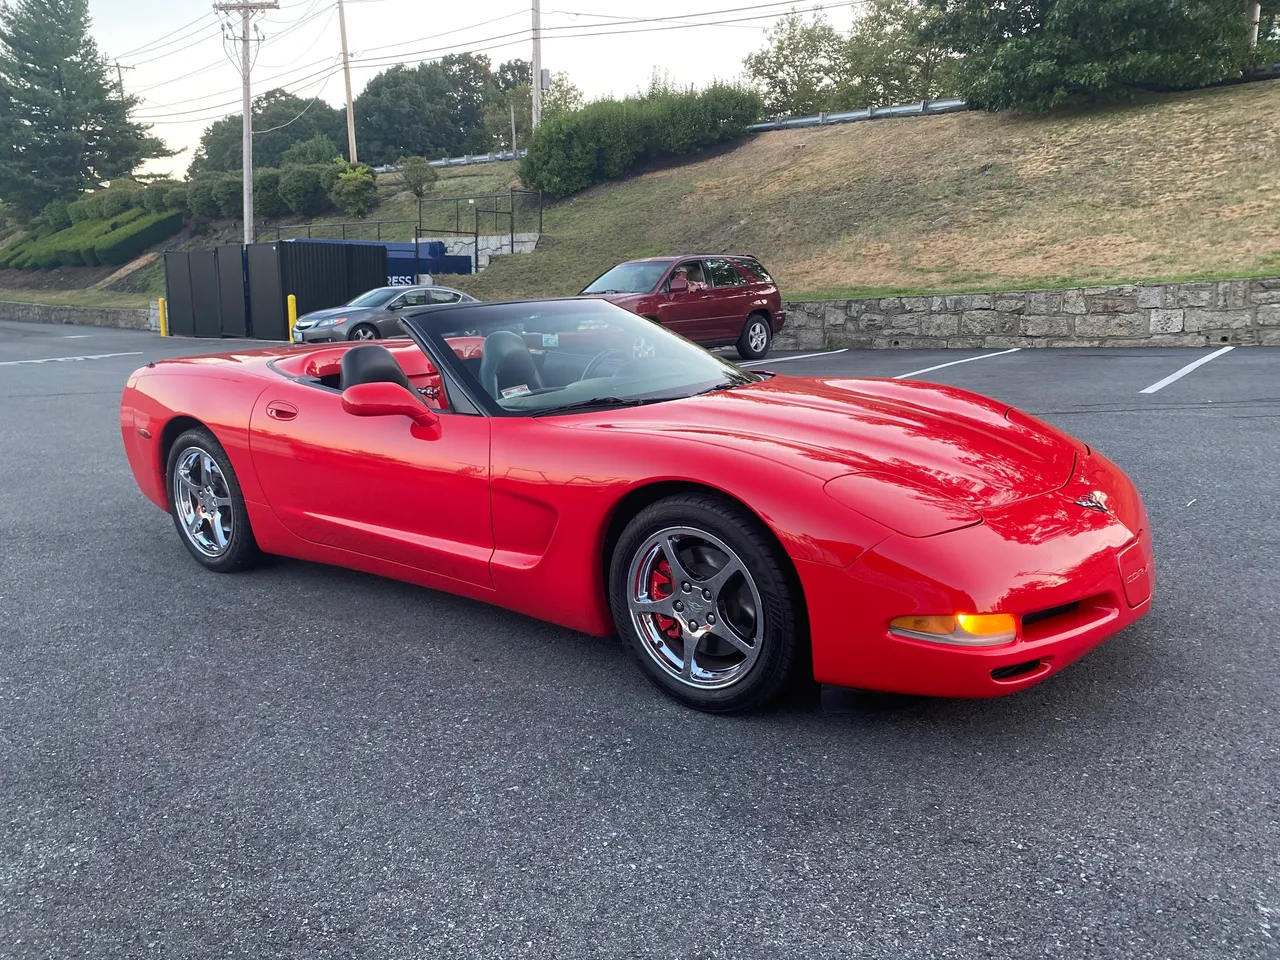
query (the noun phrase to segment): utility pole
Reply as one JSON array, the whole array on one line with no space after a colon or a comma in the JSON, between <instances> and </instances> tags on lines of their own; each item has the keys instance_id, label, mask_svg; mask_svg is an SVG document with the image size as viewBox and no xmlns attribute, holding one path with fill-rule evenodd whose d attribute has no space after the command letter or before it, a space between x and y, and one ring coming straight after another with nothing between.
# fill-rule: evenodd
<instances>
[{"instance_id":1,"label":"utility pole","mask_svg":"<svg viewBox=\"0 0 1280 960\"><path fill-rule=\"evenodd\" d=\"M1261 6L1260 0L1250 0L1247 5L1248 14L1249 36L1249 41L1250 49L1256 50L1258 45L1260 24Z\"/></svg>"},{"instance_id":2,"label":"utility pole","mask_svg":"<svg viewBox=\"0 0 1280 960\"><path fill-rule=\"evenodd\" d=\"M349 160L352 165L357 164L357 154L355 132L351 80L349 64L349 57L343 0L338 0L338 9L346 99L346 113L349 155Z\"/></svg>"},{"instance_id":3,"label":"utility pole","mask_svg":"<svg viewBox=\"0 0 1280 960\"><path fill-rule=\"evenodd\" d=\"M533 46L531 70L532 78L532 129L539 127L541 116L541 37L540 14L540 0L532 0L532 34Z\"/></svg>"},{"instance_id":4,"label":"utility pole","mask_svg":"<svg viewBox=\"0 0 1280 960\"><path fill-rule=\"evenodd\" d=\"M121 100L124 100L123 75L123 70L131 70L135 67L127 66L122 66L119 61L115 61L114 66L117 73L118 85L118 93Z\"/></svg>"},{"instance_id":5,"label":"utility pole","mask_svg":"<svg viewBox=\"0 0 1280 960\"><path fill-rule=\"evenodd\" d=\"M241 44L242 106L242 159L244 244L254 243L253 176L251 97L250 75L251 71L251 21L253 13L265 10L278 9L279 5L275 0L255 0L255 2L235 2L215 3L215 11L226 13L239 12L241 16L241 34L238 38Z\"/></svg>"},{"instance_id":6,"label":"utility pole","mask_svg":"<svg viewBox=\"0 0 1280 960\"><path fill-rule=\"evenodd\" d=\"M511 148L513 156L515 155L517 150L516 141L516 125L514 107L514 103L510 103L511 137Z\"/></svg>"}]
</instances>

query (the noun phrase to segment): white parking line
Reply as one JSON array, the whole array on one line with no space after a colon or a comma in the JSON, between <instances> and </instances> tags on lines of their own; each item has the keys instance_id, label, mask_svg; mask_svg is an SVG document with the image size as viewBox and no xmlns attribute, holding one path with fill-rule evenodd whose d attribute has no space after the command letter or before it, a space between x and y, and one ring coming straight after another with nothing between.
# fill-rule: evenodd
<instances>
[{"instance_id":1,"label":"white parking line","mask_svg":"<svg viewBox=\"0 0 1280 960\"><path fill-rule=\"evenodd\" d=\"M1141 390L1139 394L1153 394L1214 359L1234 349L1234 346L1226 346L1184 366L1172 374Z\"/></svg>"},{"instance_id":2,"label":"white parking line","mask_svg":"<svg viewBox=\"0 0 1280 960\"><path fill-rule=\"evenodd\" d=\"M765 364L769 364L820 357L834 356L848 351L848 347L835 350L799 355L779 357L763 360L740 363L739 366L747 367Z\"/></svg>"},{"instance_id":3,"label":"white parking line","mask_svg":"<svg viewBox=\"0 0 1280 960\"><path fill-rule=\"evenodd\" d=\"M117 357L138 356L143 352L137 352L113 353L94 355L73 356L5 361L0 361L0 366L7 366L29 364L38 364L60 362L69 362L104 359Z\"/></svg>"},{"instance_id":4,"label":"white parking line","mask_svg":"<svg viewBox=\"0 0 1280 960\"><path fill-rule=\"evenodd\" d=\"M1000 356L1019 351L1023 348L1013 348L995 353L985 354L948 362L896 376L892 379L906 379L915 377L919 375L952 366Z\"/></svg>"}]
</instances>

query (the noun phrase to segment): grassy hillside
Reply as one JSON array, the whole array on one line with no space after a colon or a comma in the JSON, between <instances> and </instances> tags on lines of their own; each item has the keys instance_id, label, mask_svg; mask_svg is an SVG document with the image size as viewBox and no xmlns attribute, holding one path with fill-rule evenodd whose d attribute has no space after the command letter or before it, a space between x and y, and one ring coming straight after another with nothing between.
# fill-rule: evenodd
<instances>
[{"instance_id":1,"label":"grassy hillside","mask_svg":"<svg viewBox=\"0 0 1280 960\"><path fill-rule=\"evenodd\" d=\"M536 254L500 259L482 275L459 283L483 298L572 293L614 262L631 257L696 250L752 252L762 258L792 298L887 291L949 291L1280 271L1280 80L1169 96L1101 111L1037 118L972 113L765 133L727 153L592 190L546 210L546 237Z\"/></svg>"},{"instance_id":2,"label":"grassy hillside","mask_svg":"<svg viewBox=\"0 0 1280 960\"><path fill-rule=\"evenodd\" d=\"M1280 274L1280 80L1148 99L1108 110L1040 116L961 114L764 133L731 150L592 190L546 208L544 238L535 254L499 258L482 276L453 278L458 285L486 299L573 293L609 266L627 258L685 251L739 251L761 256L791 299L910 292L938 292L1198 277ZM106 267L33 272L0 271L0 298L91 303L143 304L163 290L162 266L157 262L113 283ZM432 195L436 197L473 196L520 186L514 163L444 169ZM380 203L369 220L416 220L418 203L393 177L379 177ZM173 246L190 247L239 238L238 225L217 222L183 234ZM451 221L452 205L423 206L428 228ZM413 225L383 228L382 239L410 239ZM374 239L375 227L348 230L352 239Z\"/></svg>"}]
</instances>

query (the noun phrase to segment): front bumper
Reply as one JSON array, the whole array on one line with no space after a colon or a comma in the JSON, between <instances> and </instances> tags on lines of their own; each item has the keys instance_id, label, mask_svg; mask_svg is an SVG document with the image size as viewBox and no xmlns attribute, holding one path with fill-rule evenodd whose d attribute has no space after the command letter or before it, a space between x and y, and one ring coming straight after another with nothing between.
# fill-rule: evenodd
<instances>
[{"instance_id":1,"label":"front bumper","mask_svg":"<svg viewBox=\"0 0 1280 960\"><path fill-rule=\"evenodd\" d=\"M337 339L345 340L344 336L335 336L334 327L308 328L304 329L294 326L294 343L316 343L331 342Z\"/></svg>"},{"instance_id":2,"label":"front bumper","mask_svg":"<svg viewBox=\"0 0 1280 960\"><path fill-rule=\"evenodd\" d=\"M1149 523L1139 495L1121 471L1095 453L1084 458L1065 488L985 513L981 524L929 538L889 537L846 568L796 561L810 615L815 679L828 684L901 693L953 697L994 697L1034 685L1076 660L1149 611L1155 576ZM1010 612L1022 619L1016 640L993 647L955 646L891 635L888 623L899 615ZM1106 494L1112 509L1108 514L1092 511L1073 502L1099 489Z\"/></svg>"}]
</instances>

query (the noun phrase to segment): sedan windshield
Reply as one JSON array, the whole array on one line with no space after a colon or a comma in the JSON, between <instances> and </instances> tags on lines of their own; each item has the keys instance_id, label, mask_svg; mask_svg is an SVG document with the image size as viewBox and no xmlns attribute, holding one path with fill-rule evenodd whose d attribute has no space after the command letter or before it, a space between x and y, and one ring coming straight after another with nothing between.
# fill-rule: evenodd
<instances>
[{"instance_id":1,"label":"sedan windshield","mask_svg":"<svg viewBox=\"0 0 1280 960\"><path fill-rule=\"evenodd\" d=\"M666 262L637 262L623 264L616 266L595 280L581 292L585 294L634 293L645 293L651 291L662 277L670 264Z\"/></svg>"},{"instance_id":2,"label":"sedan windshield","mask_svg":"<svg viewBox=\"0 0 1280 960\"><path fill-rule=\"evenodd\" d=\"M588 299L464 305L415 314L408 319L412 329L494 415L535 416L656 403L729 388L763 379L760 375L749 373L660 326L603 300Z\"/></svg>"},{"instance_id":3,"label":"sedan windshield","mask_svg":"<svg viewBox=\"0 0 1280 960\"><path fill-rule=\"evenodd\" d=\"M392 287L390 288L379 288L368 291L348 302L346 306L361 307L375 307L383 305L404 289Z\"/></svg>"}]
</instances>

